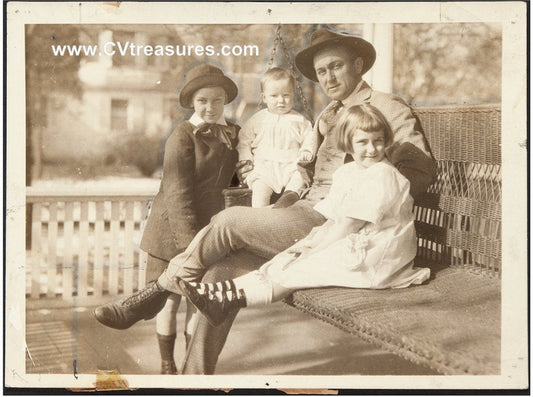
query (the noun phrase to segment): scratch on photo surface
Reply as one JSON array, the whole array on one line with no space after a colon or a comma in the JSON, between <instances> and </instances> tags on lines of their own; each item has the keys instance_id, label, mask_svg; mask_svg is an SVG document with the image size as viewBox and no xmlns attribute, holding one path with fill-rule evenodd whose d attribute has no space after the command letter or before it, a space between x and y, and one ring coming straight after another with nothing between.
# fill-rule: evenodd
<instances>
[{"instance_id":1,"label":"scratch on photo surface","mask_svg":"<svg viewBox=\"0 0 533 397\"><path fill-rule=\"evenodd\" d=\"M32 363L33 367L36 367L35 363L33 359L29 349L26 343L25 344L25 349L29 358Z\"/></svg>"},{"instance_id":2,"label":"scratch on photo surface","mask_svg":"<svg viewBox=\"0 0 533 397\"><path fill-rule=\"evenodd\" d=\"M24 382L28 383L27 382L27 380L20 376L16 370L14 369L12 369L11 372L12 372L12 376L15 377L16 377Z\"/></svg>"}]
</instances>

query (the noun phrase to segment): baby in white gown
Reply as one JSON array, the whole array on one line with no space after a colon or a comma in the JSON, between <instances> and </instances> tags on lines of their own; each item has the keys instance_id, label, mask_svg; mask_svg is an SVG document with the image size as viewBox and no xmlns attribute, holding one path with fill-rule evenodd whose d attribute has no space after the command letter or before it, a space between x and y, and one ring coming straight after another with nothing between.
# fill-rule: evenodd
<instances>
[{"instance_id":1,"label":"baby in white gown","mask_svg":"<svg viewBox=\"0 0 533 397\"><path fill-rule=\"evenodd\" d=\"M261 79L261 88L263 101L267 107L254 114L245 124L239 133L239 141L237 147L240 162L248 161L253 163L253 169L247 177L245 181L252 190L252 207L262 207L270 205L272 193L290 192L296 193L299 197L308 185L307 178L303 178L298 168L298 162L312 162L316 143L316 133L312 128L311 123L304 116L293 110L294 98L294 78L287 70L276 67L268 70Z\"/></svg>"}]
</instances>

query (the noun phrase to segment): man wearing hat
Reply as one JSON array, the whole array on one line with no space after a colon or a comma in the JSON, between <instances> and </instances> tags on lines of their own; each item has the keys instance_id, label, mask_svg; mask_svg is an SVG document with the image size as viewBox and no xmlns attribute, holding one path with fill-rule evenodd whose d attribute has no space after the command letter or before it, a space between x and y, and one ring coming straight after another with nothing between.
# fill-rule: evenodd
<instances>
[{"instance_id":1,"label":"man wearing hat","mask_svg":"<svg viewBox=\"0 0 533 397\"><path fill-rule=\"evenodd\" d=\"M313 209L313 205L325 197L331 185L333 172L350 158L338 150L330 133L339 113L344 109L358 104L369 103L379 109L387 119L394 134L394 142L387 152L388 158L411 183L411 194L415 199L419 193L425 191L435 176L435 165L421 131L417 130L416 121L409 107L399 97L375 91L362 79L362 75L371 68L375 60L375 49L370 43L358 37L340 34L324 29L319 29L311 36L311 45L296 55L296 66L305 77L319 83L324 93L333 100L320 114L315 125L321 137L315 162L310 169L314 168L313 183L307 196L300 201L295 193L288 192L282 197L285 208L261 208L233 207L225 210L213 217L209 225L198 234L183 254L173 259L163 276L170 280L177 276L187 281L199 281L205 274L204 281L209 282L222 280L238 276L251 270L250 264L250 252L262 258L253 263L258 266L304 237L315 227L325 223L325 218ZM212 374L237 310L221 326L213 327L202 317L199 321L187 353L182 372L188 374ZM154 310L154 302L162 298L153 295L136 306L122 308L124 316L138 320ZM230 308L233 303L231 294L222 293L221 297ZM174 281L167 281L165 287L180 293ZM243 175L250 171L250 167L245 166L240 169ZM223 264L207 272L208 267L221 263L226 258Z\"/></svg>"}]
</instances>

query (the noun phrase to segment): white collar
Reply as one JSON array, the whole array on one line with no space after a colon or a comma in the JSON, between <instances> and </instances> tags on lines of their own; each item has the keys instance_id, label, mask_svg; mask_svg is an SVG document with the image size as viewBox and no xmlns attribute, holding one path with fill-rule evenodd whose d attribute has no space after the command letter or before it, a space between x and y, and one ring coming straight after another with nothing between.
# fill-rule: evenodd
<instances>
[{"instance_id":1,"label":"white collar","mask_svg":"<svg viewBox=\"0 0 533 397\"><path fill-rule=\"evenodd\" d=\"M205 122L199 115L195 112L191 117L189 120L190 123L193 124L194 127L198 127L201 124ZM218 121L217 119L216 125L217 124L220 124L226 126L227 126L227 123L225 118L223 114Z\"/></svg>"}]
</instances>

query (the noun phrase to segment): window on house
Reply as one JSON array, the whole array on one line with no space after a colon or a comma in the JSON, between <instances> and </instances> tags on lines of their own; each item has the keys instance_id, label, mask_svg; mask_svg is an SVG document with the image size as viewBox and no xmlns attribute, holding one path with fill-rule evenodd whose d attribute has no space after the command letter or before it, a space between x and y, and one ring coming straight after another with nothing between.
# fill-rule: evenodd
<instances>
[{"instance_id":1,"label":"window on house","mask_svg":"<svg viewBox=\"0 0 533 397\"><path fill-rule=\"evenodd\" d=\"M118 99L111 99L111 130L116 131L127 131L128 123L127 111L128 105L128 100Z\"/></svg>"}]
</instances>

